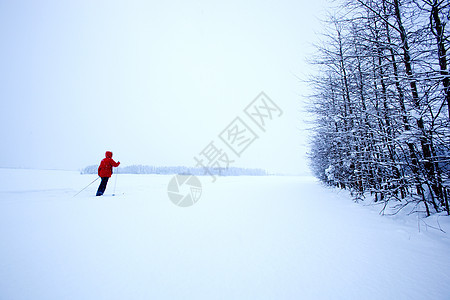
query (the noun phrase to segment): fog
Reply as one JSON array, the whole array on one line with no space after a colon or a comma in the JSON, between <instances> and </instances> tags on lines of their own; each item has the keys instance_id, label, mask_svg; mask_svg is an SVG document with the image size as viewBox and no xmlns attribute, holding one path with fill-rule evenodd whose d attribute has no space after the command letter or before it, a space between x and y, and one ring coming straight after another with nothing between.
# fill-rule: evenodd
<instances>
[{"instance_id":1,"label":"fog","mask_svg":"<svg viewBox=\"0 0 450 300\"><path fill-rule=\"evenodd\" d=\"M99 162L107 149L113 151L114 157L125 165L135 164L196 166L195 157L212 142L234 160L233 166L262 168L272 172L296 174L306 172L307 130L305 105L308 86L300 81L310 70L305 58L313 52L311 45L318 38L319 18L326 8L324 1L66 1L4 1L0 3L1 70L0 87L1 111L0 136L2 144L0 152L0 167L58 169L79 169ZM238 157L218 137L237 116L256 131L258 138ZM259 130L243 110L262 92L281 109L268 120L266 130Z\"/></svg>"}]
</instances>

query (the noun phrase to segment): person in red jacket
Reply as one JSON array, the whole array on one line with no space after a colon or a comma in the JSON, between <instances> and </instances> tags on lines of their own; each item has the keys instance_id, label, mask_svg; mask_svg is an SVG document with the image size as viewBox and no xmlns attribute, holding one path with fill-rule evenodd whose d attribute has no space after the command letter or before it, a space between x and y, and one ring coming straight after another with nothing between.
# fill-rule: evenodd
<instances>
[{"instance_id":1,"label":"person in red jacket","mask_svg":"<svg viewBox=\"0 0 450 300\"><path fill-rule=\"evenodd\" d=\"M105 156L105 157L101 162L98 169L98 174L100 178L101 176L101 182L97 191L96 196L100 196L103 195L107 185L107 183L113 172L112 168L114 167L118 167L120 164L120 162L116 162L112 159L113 153L110 151L106 151Z\"/></svg>"}]
</instances>

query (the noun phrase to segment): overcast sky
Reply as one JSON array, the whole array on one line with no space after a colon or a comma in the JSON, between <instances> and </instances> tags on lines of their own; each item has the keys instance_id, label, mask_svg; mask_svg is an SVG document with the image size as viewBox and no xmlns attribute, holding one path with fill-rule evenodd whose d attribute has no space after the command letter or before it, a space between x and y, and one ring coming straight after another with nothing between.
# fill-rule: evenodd
<instances>
[{"instance_id":1,"label":"overcast sky","mask_svg":"<svg viewBox=\"0 0 450 300\"><path fill-rule=\"evenodd\" d=\"M98 164L107 149L114 152L114 158L125 164L178 165L195 166L194 158L212 142L235 161L232 166L259 167L274 172L299 173L306 169L306 135L303 112L306 88L298 79L308 73L309 67L305 60L312 50L311 45L317 38L319 19L326 9L325 0L307 1L238 1L152 1L138 0L116 1L79 0L29 1L12 0L0 2L0 95L1 127L0 167L79 169L91 164ZM238 116L250 126L254 126L242 111L262 90L284 113L268 123L265 132L254 129L259 138L237 158L219 138L219 134Z\"/></svg>"}]
</instances>

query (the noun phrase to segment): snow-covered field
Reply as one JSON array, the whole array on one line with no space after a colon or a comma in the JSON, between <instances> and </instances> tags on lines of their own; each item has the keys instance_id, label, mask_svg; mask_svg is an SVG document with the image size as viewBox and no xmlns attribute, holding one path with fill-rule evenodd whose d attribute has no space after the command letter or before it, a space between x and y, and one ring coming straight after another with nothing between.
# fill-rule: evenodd
<instances>
[{"instance_id":1,"label":"snow-covered field","mask_svg":"<svg viewBox=\"0 0 450 300\"><path fill-rule=\"evenodd\" d=\"M0 169L0 299L254 299L450 299L450 217L436 216L419 222L416 215L407 216L403 213L395 217L379 216L379 208L353 203L345 192L324 188L311 177L225 177L212 184L209 177L201 177L203 192L199 202L188 208L177 207L168 199L167 186L172 176L140 175L118 175L116 196L112 197L114 177L110 181L105 197L94 197L98 181L77 196L72 196L97 177L90 175L80 175L76 172ZM440 226L447 234L425 225Z\"/></svg>"}]
</instances>

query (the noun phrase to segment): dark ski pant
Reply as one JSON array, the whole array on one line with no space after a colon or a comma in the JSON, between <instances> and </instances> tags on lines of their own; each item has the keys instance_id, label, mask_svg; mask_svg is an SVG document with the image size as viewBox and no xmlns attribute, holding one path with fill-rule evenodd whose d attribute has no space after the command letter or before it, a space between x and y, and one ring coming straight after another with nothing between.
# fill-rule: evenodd
<instances>
[{"instance_id":1,"label":"dark ski pant","mask_svg":"<svg viewBox=\"0 0 450 300\"><path fill-rule=\"evenodd\" d=\"M101 182L97 191L96 196L100 196L103 195L104 192L106 188L108 180L109 180L109 177L101 177Z\"/></svg>"}]
</instances>

